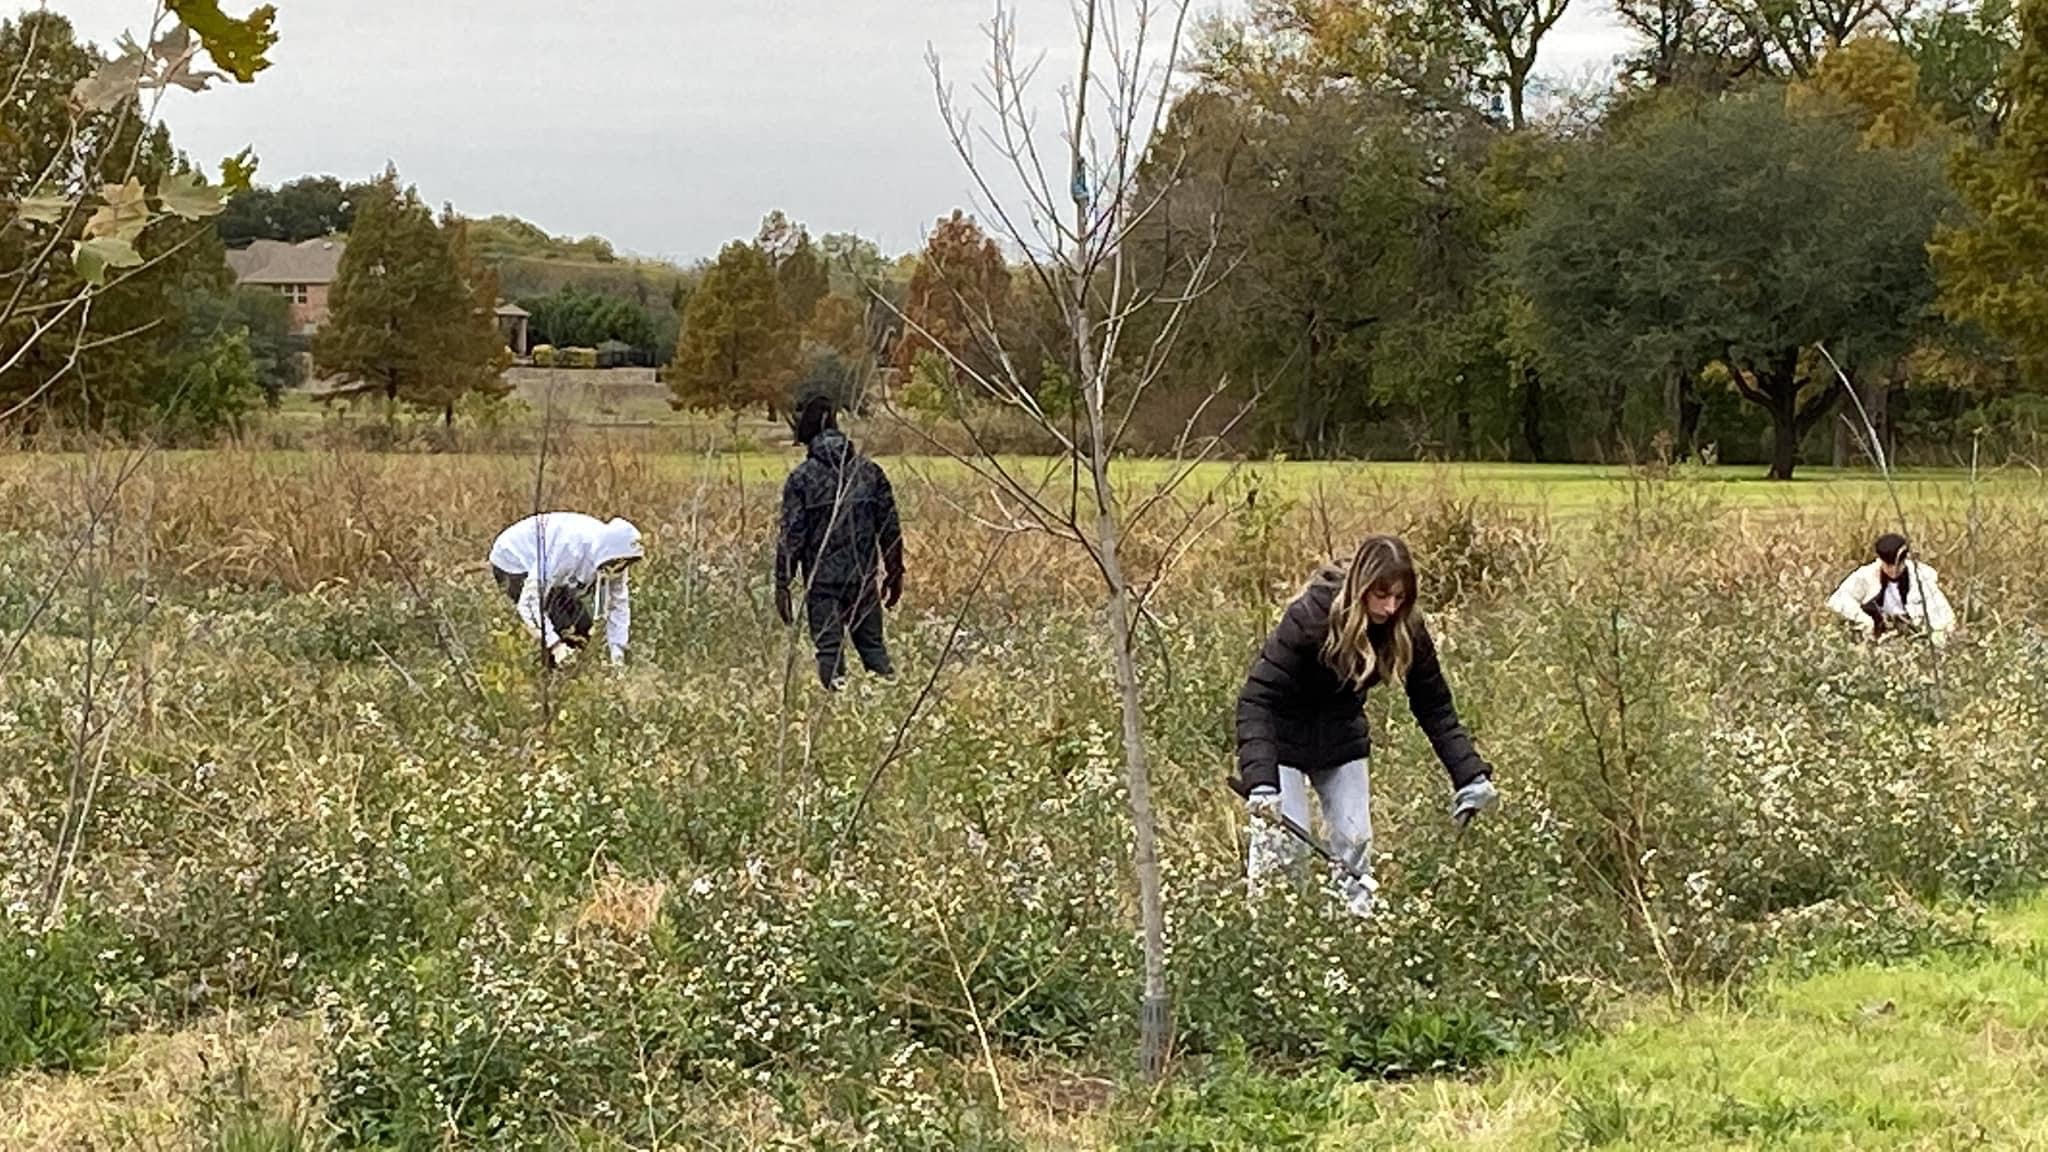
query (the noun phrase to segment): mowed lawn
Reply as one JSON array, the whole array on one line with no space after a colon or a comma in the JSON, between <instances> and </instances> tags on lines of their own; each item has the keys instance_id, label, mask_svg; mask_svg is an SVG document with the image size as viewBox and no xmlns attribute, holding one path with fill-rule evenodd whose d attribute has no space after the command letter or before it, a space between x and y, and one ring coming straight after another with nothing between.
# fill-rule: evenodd
<instances>
[{"instance_id":1,"label":"mowed lawn","mask_svg":"<svg viewBox=\"0 0 2048 1152\"><path fill-rule=\"evenodd\" d=\"M1718 1000L1681 1009L1663 1000L1638 1001L1617 1010L1601 1030L1555 1053L1522 1055L1475 1076L1355 1083L1329 1072L1298 1079L1279 1069L1245 1069L1203 1086L1187 1087L1155 1117L1123 1128L1122 1138L1066 1134L1045 1147L1293 1149L1468 1152L1687 1149L2048 1149L2048 898L2038 896L1990 915L1981 947L1926 955L1891 966L1861 965L1801 979L1772 979L1748 988L1740 1003Z\"/></svg>"},{"instance_id":2,"label":"mowed lawn","mask_svg":"<svg viewBox=\"0 0 2048 1152\"><path fill-rule=\"evenodd\" d=\"M1558 1148L2048 1149L2048 899L2037 898L1990 917L1990 947L1983 952L1930 956L1893 967L1861 966L1796 981L1770 982L1747 993L1745 1005L1713 1004L1685 1014L1658 1006L1559 1056L1516 1062L1474 1083L1449 1080L1356 1087L1321 1145L1332 1148L1528 1149Z\"/></svg>"},{"instance_id":3,"label":"mowed lawn","mask_svg":"<svg viewBox=\"0 0 2048 1152\"><path fill-rule=\"evenodd\" d=\"M1298 503L1442 495L1568 518L1625 504L1635 496L1643 474L1621 466L1482 463L1211 461L1192 468L1164 458L1124 458L1113 464L1115 483L1140 497L1173 477L1182 498L1241 500L1251 491ZM1713 506L1734 510L1890 511L1891 497L1881 476L1868 469L1801 468L1792 482L1770 481L1759 464L1672 470L1667 483L1698 493ZM692 480L777 485L802 456L798 448L766 445L745 451L651 452L645 441L632 440L627 451ZM1898 473L1898 491L1909 515L1960 510L1972 496L1972 481L1966 469L1922 469ZM966 463L951 457L923 454L877 454L899 489L938 486L954 496L985 484ZM1003 456L996 461L1007 474L1058 499L1073 483L1067 462L1047 457ZM1985 469L1975 481L1979 497L2048 496L2048 480L2031 469ZM454 456L416 456L440 462L429 467L532 473L532 454L474 453ZM289 472L324 454L316 450L235 450L248 467ZM19 454L0 461L0 478L13 469L33 468L50 456ZM587 450L603 443L588 435L578 443ZM171 452L172 459L197 453Z\"/></svg>"}]
</instances>

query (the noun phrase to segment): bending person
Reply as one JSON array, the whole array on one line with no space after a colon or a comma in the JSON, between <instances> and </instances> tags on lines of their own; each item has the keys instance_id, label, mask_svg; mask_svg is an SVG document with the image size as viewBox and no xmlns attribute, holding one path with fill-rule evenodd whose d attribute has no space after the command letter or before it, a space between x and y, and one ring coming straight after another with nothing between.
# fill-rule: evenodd
<instances>
[{"instance_id":1,"label":"bending person","mask_svg":"<svg viewBox=\"0 0 2048 1152\"><path fill-rule=\"evenodd\" d=\"M497 584L514 603L519 617L535 640L542 645L549 668L564 665L589 639L596 615L603 615L611 664L623 664L630 634L630 591L627 570L643 558L641 533L625 519L602 520L575 512L549 512L522 519L499 533L488 558Z\"/></svg>"},{"instance_id":2,"label":"bending person","mask_svg":"<svg viewBox=\"0 0 2048 1152\"><path fill-rule=\"evenodd\" d=\"M1255 897L1263 880L1300 862L1306 846L1280 823L1283 816L1301 830L1309 827L1308 791L1319 796L1349 909L1358 916L1369 915L1377 885L1371 877L1370 735L1363 710L1366 691L1382 683L1401 683L1413 713L1455 788L1451 817L1460 826L1498 800L1490 765L1480 757L1458 717L1431 638L1416 607L1416 572L1407 547L1397 537L1378 535L1365 538L1347 569L1326 565L1290 604L1251 668L1236 707L1239 770L1231 786L1244 797L1253 823L1246 878Z\"/></svg>"},{"instance_id":3,"label":"bending person","mask_svg":"<svg viewBox=\"0 0 2048 1152\"><path fill-rule=\"evenodd\" d=\"M1828 609L1866 631L1873 643L1895 634L1925 631L1934 643L1943 645L1956 628L1956 617L1939 584L1937 571L1914 557L1905 536L1889 532L1875 541L1875 560L1849 574L1828 600Z\"/></svg>"}]
</instances>

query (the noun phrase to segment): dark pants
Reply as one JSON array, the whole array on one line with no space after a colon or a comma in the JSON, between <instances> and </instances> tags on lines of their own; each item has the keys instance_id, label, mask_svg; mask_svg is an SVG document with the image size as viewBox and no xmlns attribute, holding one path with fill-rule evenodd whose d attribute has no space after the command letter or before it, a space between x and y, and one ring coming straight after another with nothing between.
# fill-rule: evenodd
<instances>
[{"instance_id":1,"label":"dark pants","mask_svg":"<svg viewBox=\"0 0 2048 1152\"><path fill-rule=\"evenodd\" d=\"M821 682L830 689L843 677L845 668L844 647L846 634L850 631L854 647L867 670L878 675L893 675L893 666L886 647L883 612L877 589L872 581L855 584L810 585L806 594L806 613L815 649Z\"/></svg>"},{"instance_id":2,"label":"dark pants","mask_svg":"<svg viewBox=\"0 0 2048 1152\"><path fill-rule=\"evenodd\" d=\"M542 612L559 638L573 647L580 647L588 641L594 622L590 605L568 588L558 587L547 592L543 597ZM503 592L516 604L521 596L527 578L525 574L505 571L493 565L492 570L494 579Z\"/></svg>"}]
</instances>

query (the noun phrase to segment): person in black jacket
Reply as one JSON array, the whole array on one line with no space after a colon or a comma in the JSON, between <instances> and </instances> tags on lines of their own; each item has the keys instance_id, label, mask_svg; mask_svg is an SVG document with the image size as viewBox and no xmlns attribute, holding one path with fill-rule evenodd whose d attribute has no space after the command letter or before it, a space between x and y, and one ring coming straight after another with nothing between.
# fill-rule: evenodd
<instances>
[{"instance_id":1,"label":"person in black jacket","mask_svg":"<svg viewBox=\"0 0 2048 1152\"><path fill-rule=\"evenodd\" d=\"M799 576L806 582L806 616L814 644L820 680L828 690L838 690L844 679L844 642L849 629L860 660L871 673L886 677L894 674L884 635L883 607L895 608L902 593L904 570L900 526L892 489L882 468L859 453L837 427L834 403L827 397L814 397L801 407L794 429L796 441L807 447L807 457L790 475L784 488L774 574L777 613L786 625L794 620L789 582Z\"/></svg>"},{"instance_id":2,"label":"person in black jacket","mask_svg":"<svg viewBox=\"0 0 2048 1152\"><path fill-rule=\"evenodd\" d=\"M1410 552L1399 538L1376 534L1363 540L1348 569L1325 565L1291 604L1253 663L1236 707L1238 770L1231 786L1245 798L1253 822L1247 881L1255 895L1264 879L1298 864L1306 848L1279 823L1283 816L1305 830L1309 824L1308 791L1312 787L1321 800L1332 853L1345 864L1338 870L1349 908L1360 917L1370 913L1376 885L1371 876L1370 737L1363 711L1365 693L1377 683L1401 682L1413 713L1456 788L1451 815L1460 827L1497 800L1490 766L1481 758L1456 713L1432 640L1416 607L1416 575Z\"/></svg>"}]
</instances>

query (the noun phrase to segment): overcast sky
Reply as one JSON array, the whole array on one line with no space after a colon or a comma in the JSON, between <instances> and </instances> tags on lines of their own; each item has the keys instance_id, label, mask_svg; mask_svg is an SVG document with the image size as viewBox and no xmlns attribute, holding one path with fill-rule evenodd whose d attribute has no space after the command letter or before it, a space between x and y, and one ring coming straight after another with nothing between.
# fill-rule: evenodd
<instances>
[{"instance_id":1,"label":"overcast sky","mask_svg":"<svg viewBox=\"0 0 2048 1152\"><path fill-rule=\"evenodd\" d=\"M994 0L304 0L278 0L280 40L257 83L168 99L165 112L177 146L209 164L250 145L261 159L260 180L271 185L311 172L363 178L391 163L433 203L451 202L466 215L515 214L556 233L605 235L624 251L687 260L712 253L729 238L752 235L767 210L780 207L818 233L850 229L875 238L891 253L915 247L933 220L956 206L975 209L969 184L947 143L924 58L928 43L965 88L987 57L983 28ZM1579 0L1545 46L1543 73L1574 78L1607 66L1624 45L1601 0ZM1056 101L1053 72L1073 52L1068 0L1018 0L1019 40L1048 54L1043 98ZM149 0L49 0L101 45L148 21ZM254 0L225 0L229 12L246 10ZM1228 0L1196 0L1213 12Z\"/></svg>"}]
</instances>

